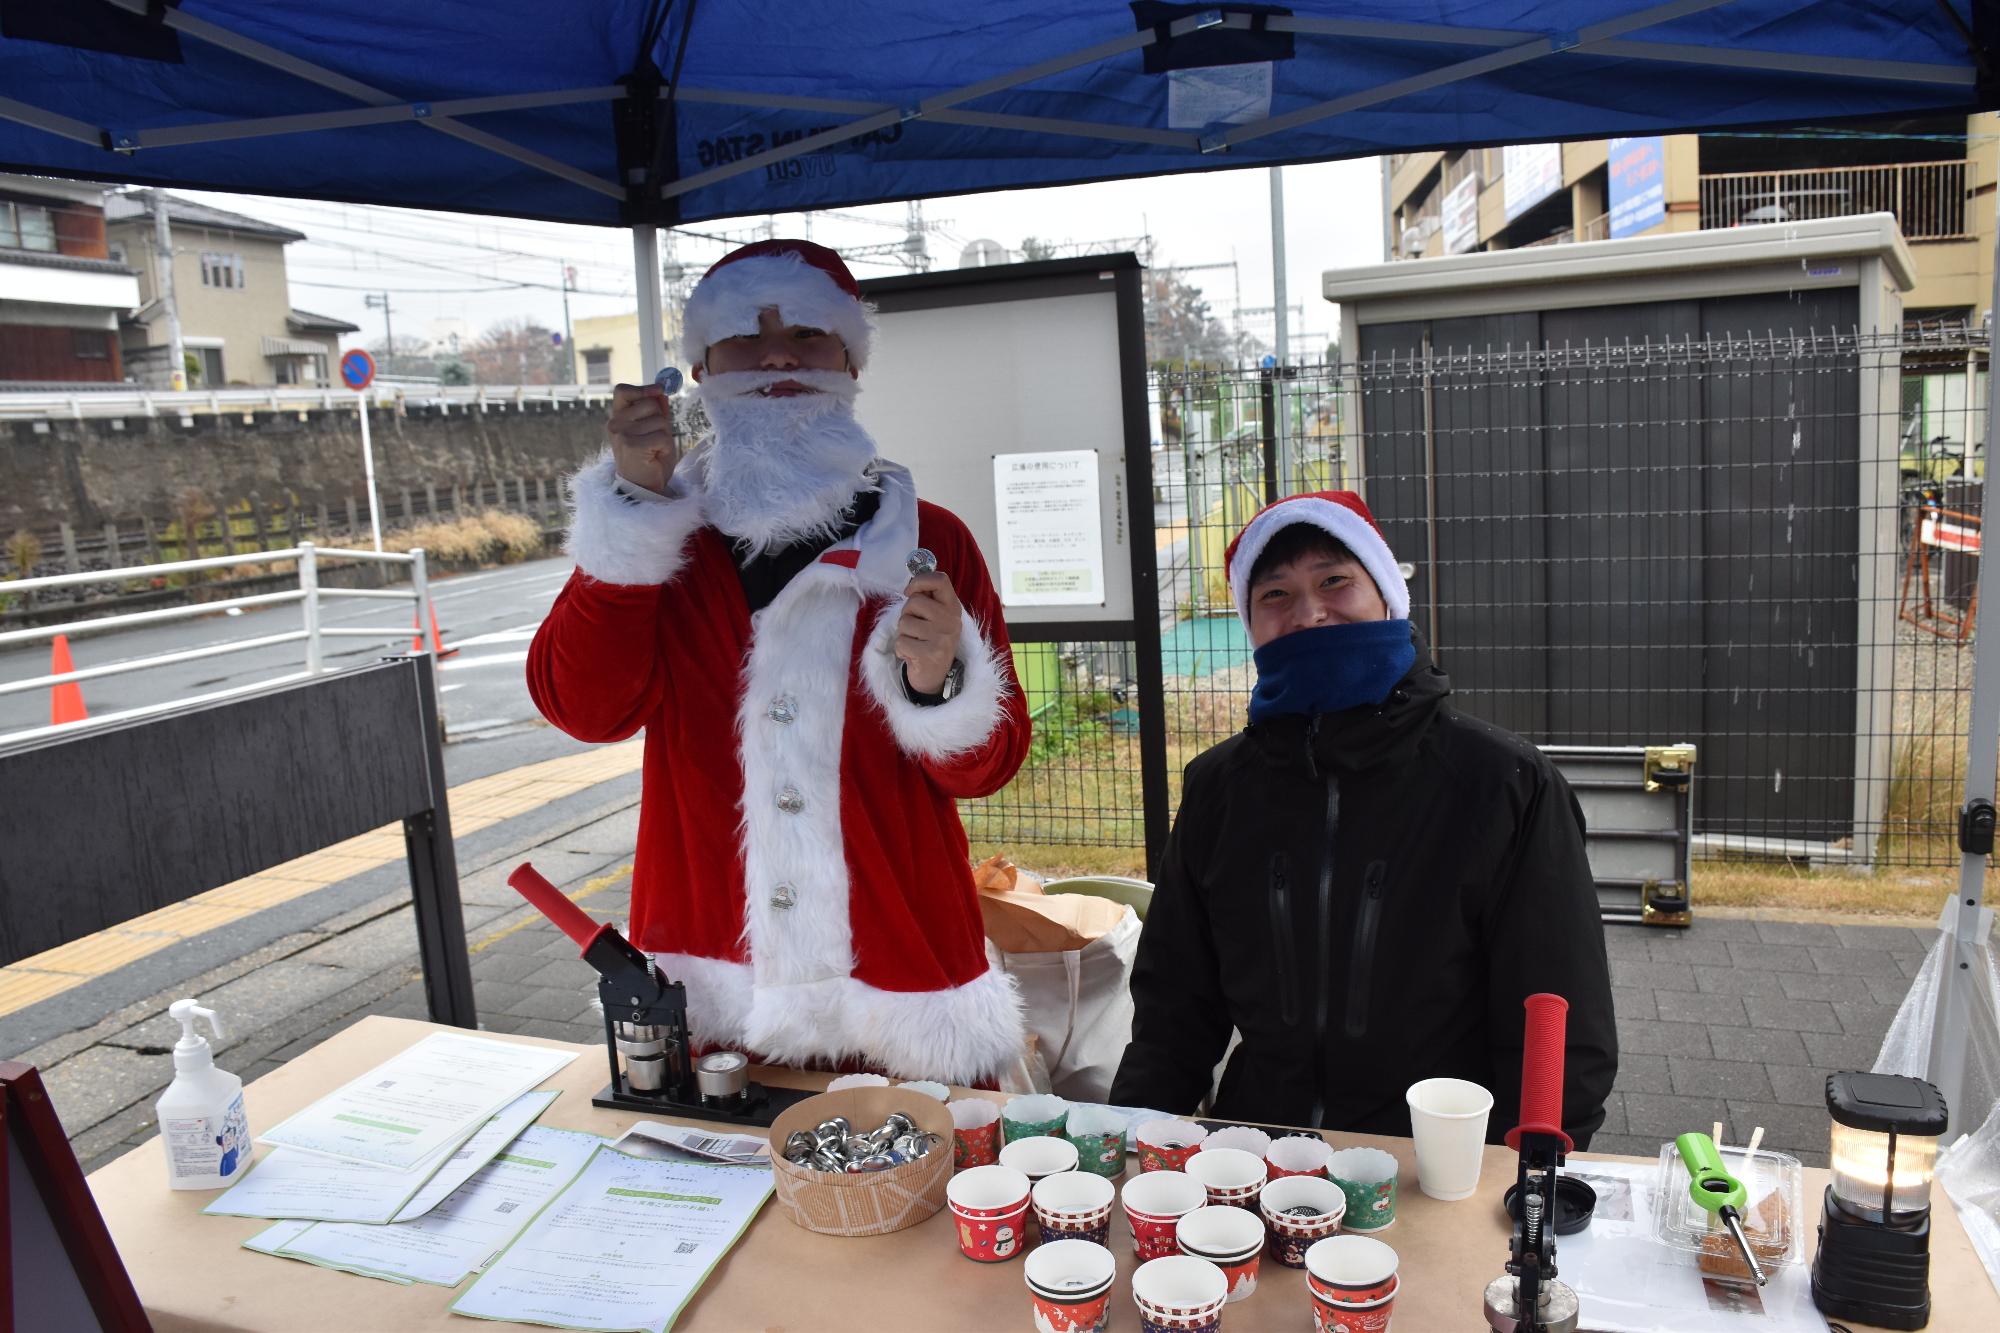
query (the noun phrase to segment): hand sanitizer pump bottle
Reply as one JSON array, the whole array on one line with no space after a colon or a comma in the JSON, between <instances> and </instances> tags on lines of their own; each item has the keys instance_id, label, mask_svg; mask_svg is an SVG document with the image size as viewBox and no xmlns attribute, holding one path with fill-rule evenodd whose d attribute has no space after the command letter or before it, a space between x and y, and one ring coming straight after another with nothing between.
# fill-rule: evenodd
<instances>
[{"instance_id":1,"label":"hand sanitizer pump bottle","mask_svg":"<svg viewBox=\"0 0 2000 1333\"><path fill-rule=\"evenodd\" d=\"M168 1014L181 1025L182 1034L174 1049L175 1078L156 1104L156 1116L172 1189L215 1190L233 1183L248 1165L252 1154L240 1077L215 1067L210 1042L196 1031L196 1018L206 1019L218 1040L223 1036L215 1013L187 998L172 1003Z\"/></svg>"}]
</instances>

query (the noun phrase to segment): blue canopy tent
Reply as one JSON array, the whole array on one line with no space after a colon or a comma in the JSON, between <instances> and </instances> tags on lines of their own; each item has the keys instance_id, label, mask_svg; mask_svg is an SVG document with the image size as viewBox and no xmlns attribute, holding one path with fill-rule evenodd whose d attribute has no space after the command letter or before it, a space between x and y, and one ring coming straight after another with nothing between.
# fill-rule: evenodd
<instances>
[{"instance_id":1,"label":"blue canopy tent","mask_svg":"<svg viewBox=\"0 0 2000 1333\"><path fill-rule=\"evenodd\" d=\"M283 195L632 227L647 358L661 351L656 227L711 218L1179 172L1434 149L2000 108L1995 59L2000 0L1553 0L1296 0L1288 5L1033 0L780 3L776 0L381 0L360 10L281 0L0 0L0 169L87 179ZM1976 667L1966 800L1991 811L2000 720L2000 653L1981 652ZM1930 1069L1953 1097L1968 1033L1967 971L1948 966ZM1976 836L1965 842L1956 934L1960 962L1973 960L1986 858ZM1982 561L1981 601L1996 602ZM2000 377L1987 422L2000 418Z\"/></svg>"}]
</instances>

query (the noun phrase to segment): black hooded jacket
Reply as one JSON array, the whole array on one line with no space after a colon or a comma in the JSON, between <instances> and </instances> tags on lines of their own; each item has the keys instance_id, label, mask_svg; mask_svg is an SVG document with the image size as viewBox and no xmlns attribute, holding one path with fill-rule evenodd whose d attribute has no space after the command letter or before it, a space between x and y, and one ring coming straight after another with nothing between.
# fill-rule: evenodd
<instances>
[{"instance_id":1,"label":"black hooded jacket","mask_svg":"<svg viewBox=\"0 0 2000 1333\"><path fill-rule=\"evenodd\" d=\"M1181 805L1141 937L1132 982L1134 1031L1109 1096L1112 1103L1189 1114L1201 1103L1233 1028L1242 1032L1217 1091L1212 1114L1223 1119L1408 1136L1405 1089L1424 1077L1472 1079L1495 1094L1487 1135L1492 1142L1519 1120L1525 996L1547 990L1569 1000L1563 1125L1581 1150L1603 1121L1618 1062L1608 964L1579 808L1562 777L1533 745L1449 706L1450 683L1419 642L1417 663L1381 706L1257 722L1188 764Z\"/></svg>"}]
</instances>

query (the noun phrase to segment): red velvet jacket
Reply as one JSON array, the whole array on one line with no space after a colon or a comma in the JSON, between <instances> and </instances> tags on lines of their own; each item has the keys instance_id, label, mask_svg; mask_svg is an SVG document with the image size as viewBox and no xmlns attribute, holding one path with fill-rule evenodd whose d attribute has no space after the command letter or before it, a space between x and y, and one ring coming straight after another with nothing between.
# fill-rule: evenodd
<instances>
[{"instance_id":1,"label":"red velvet jacket","mask_svg":"<svg viewBox=\"0 0 2000 1333\"><path fill-rule=\"evenodd\" d=\"M749 614L724 536L703 523L700 498L683 479L665 503L634 503L615 493L608 455L571 481L575 512L568 546L578 568L533 640L526 668L531 695L547 719L581 741L612 742L646 730L641 811L631 910L631 936L687 986L694 1039L790 1063L865 1061L897 1076L963 1083L990 1076L1022 1053L1022 1026L1011 978L989 965L956 799L988 795L1010 780L1026 754L1031 729L1012 667L999 600L972 536L950 512L918 501L906 470L878 462L882 496L876 516L793 579L768 608ZM892 645L910 548L932 550L964 605L964 689L946 704L923 708L904 697Z\"/></svg>"}]
</instances>

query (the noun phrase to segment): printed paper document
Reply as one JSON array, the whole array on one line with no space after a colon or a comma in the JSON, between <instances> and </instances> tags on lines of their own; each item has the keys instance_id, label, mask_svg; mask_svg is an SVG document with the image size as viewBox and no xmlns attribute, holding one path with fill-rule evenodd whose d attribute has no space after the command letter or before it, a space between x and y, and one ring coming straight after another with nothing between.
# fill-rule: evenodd
<instances>
[{"instance_id":1,"label":"printed paper document","mask_svg":"<svg viewBox=\"0 0 2000 1333\"><path fill-rule=\"evenodd\" d=\"M600 1147L581 1173L450 1307L455 1314L576 1329L665 1333L716 1262L726 1253L773 1190L769 1169L633 1158L608 1147Z\"/></svg>"},{"instance_id":2,"label":"printed paper document","mask_svg":"<svg viewBox=\"0 0 2000 1333\"><path fill-rule=\"evenodd\" d=\"M587 1133L536 1126L529 1128L440 1204L420 1217L386 1226L323 1223L284 1238L268 1252L365 1275L451 1287L488 1264L558 1192L573 1180L604 1140Z\"/></svg>"},{"instance_id":3,"label":"printed paper document","mask_svg":"<svg viewBox=\"0 0 2000 1333\"><path fill-rule=\"evenodd\" d=\"M433 1033L397 1056L324 1097L261 1136L260 1142L407 1171L467 1136L511 1102L574 1060L576 1052L493 1040L455 1033Z\"/></svg>"},{"instance_id":4,"label":"printed paper document","mask_svg":"<svg viewBox=\"0 0 2000 1333\"><path fill-rule=\"evenodd\" d=\"M375 1224L420 1216L452 1193L537 1118L559 1094L547 1091L523 1094L452 1150L442 1152L413 1170L402 1171L285 1148L272 1148L237 1182L203 1209L208 1214Z\"/></svg>"}]
</instances>

